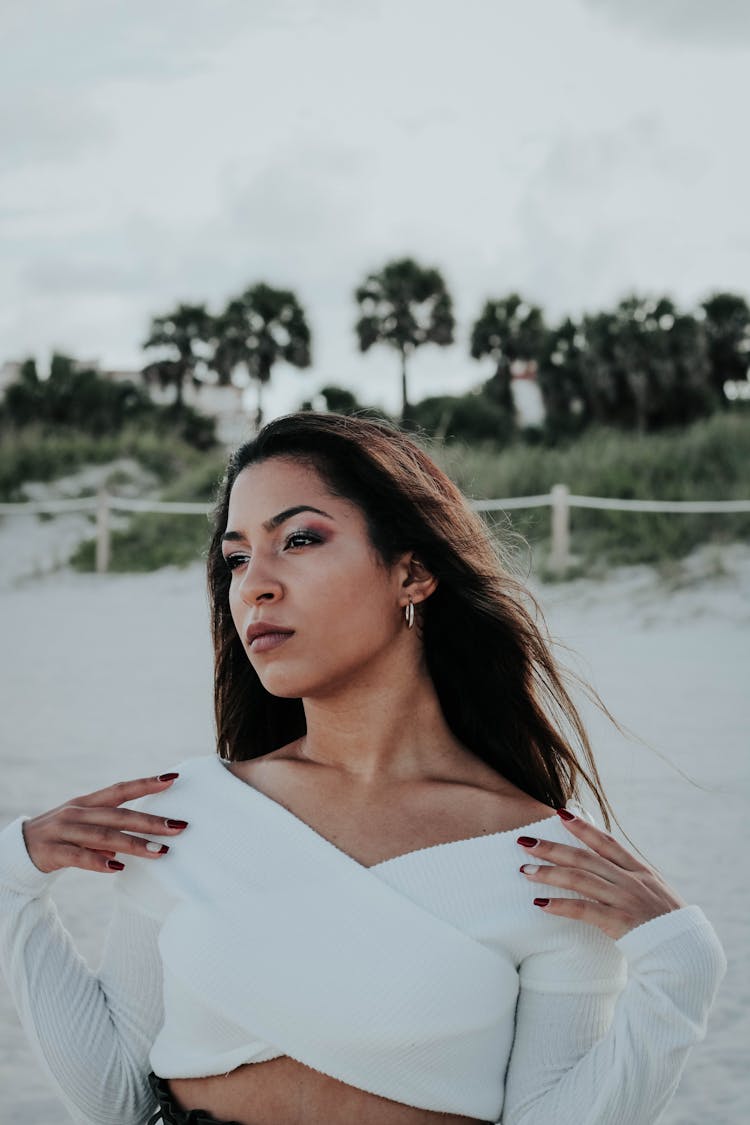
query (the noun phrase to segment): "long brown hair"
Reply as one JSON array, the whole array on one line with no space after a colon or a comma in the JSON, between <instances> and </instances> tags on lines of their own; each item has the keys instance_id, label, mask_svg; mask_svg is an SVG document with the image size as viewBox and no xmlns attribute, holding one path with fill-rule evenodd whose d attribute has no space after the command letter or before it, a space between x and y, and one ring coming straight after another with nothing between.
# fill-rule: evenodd
<instances>
[{"instance_id":1,"label":"long brown hair","mask_svg":"<svg viewBox=\"0 0 750 1125\"><path fill-rule=\"evenodd\" d=\"M433 594L417 606L427 666L448 726L461 743L518 788L549 807L563 807L570 798L581 801L583 781L597 800L607 831L614 813L605 795L584 725L564 683L573 678L621 730L593 689L574 674L560 668L552 654L552 642L539 604L522 582L511 574L502 549L457 486L410 436L385 419L302 410L273 420L231 454L216 500L207 565L214 657L214 701L218 756L230 761L254 759L301 737L307 731L302 700L273 696L263 687L246 654L231 617L228 599L231 575L221 553L221 537L227 525L230 490L243 468L281 455L316 469L332 494L357 504L364 515L372 547L386 568L411 549L438 582Z\"/></svg>"}]
</instances>

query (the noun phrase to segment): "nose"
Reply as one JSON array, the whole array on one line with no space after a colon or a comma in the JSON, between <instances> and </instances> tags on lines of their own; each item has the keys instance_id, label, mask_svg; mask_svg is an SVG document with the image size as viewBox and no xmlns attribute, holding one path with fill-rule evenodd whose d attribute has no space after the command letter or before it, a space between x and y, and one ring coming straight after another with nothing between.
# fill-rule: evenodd
<instances>
[{"instance_id":1,"label":"nose","mask_svg":"<svg viewBox=\"0 0 750 1125\"><path fill-rule=\"evenodd\" d=\"M247 604L252 604L264 598L274 600L280 595L281 589L280 583L265 572L258 564L251 560L245 566L239 585L240 598Z\"/></svg>"}]
</instances>

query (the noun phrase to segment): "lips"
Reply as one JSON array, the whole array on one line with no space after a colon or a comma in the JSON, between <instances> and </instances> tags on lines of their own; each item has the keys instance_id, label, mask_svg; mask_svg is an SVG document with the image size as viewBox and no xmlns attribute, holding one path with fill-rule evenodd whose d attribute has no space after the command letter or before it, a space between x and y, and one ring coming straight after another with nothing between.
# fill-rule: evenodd
<instances>
[{"instance_id":1,"label":"lips","mask_svg":"<svg viewBox=\"0 0 750 1125\"><path fill-rule=\"evenodd\" d=\"M255 655L265 654L286 644L294 634L292 630L282 632L264 632L257 635L253 638L248 647L250 652Z\"/></svg>"},{"instance_id":2,"label":"lips","mask_svg":"<svg viewBox=\"0 0 750 1125\"><path fill-rule=\"evenodd\" d=\"M295 631L270 622L268 622L250 624L246 631L246 641L250 646L256 637L272 634L290 635Z\"/></svg>"}]
</instances>

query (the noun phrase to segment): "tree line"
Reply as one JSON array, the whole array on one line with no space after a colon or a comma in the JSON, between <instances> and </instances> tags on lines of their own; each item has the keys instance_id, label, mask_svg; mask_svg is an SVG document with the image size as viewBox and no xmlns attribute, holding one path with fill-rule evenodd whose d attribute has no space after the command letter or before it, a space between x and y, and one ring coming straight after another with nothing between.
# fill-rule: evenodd
<instances>
[{"instance_id":1,"label":"tree line","mask_svg":"<svg viewBox=\"0 0 750 1125\"><path fill-rule=\"evenodd\" d=\"M442 347L454 345L456 325L451 294L440 271L403 257L370 274L353 292L359 315L353 327L361 353L379 344L397 352L401 379L401 424L435 426L437 414L452 413L465 430L479 427L507 437L518 427L511 384L515 364L532 365L546 410L545 428L549 437L577 433L593 422L646 432L686 423L728 405L724 382L745 379L750 361L750 307L743 296L727 292L714 293L692 311L680 311L670 297L628 295L613 309L547 324L543 310L515 293L485 302L469 331L469 355L474 360L490 359L495 371L469 395L437 396L412 405L408 392L408 362L416 349L430 343ZM144 379L175 386L178 405L187 380L200 387L208 378L226 386L240 369L257 389L256 425L262 422L262 393L277 363L285 362L302 369L312 365L311 330L306 312L294 292L259 283L230 299L223 311L213 315L204 304L180 304L170 312L153 318L144 349L159 349L162 356L143 367ZM356 398L343 388L328 387L323 391L331 409L356 408Z\"/></svg>"},{"instance_id":2,"label":"tree line","mask_svg":"<svg viewBox=\"0 0 750 1125\"><path fill-rule=\"evenodd\" d=\"M401 425L420 428L445 439L490 440L501 446L520 433L511 382L519 365L535 373L545 409L544 426L521 431L528 440L556 441L580 433L593 422L643 433L686 424L729 404L724 383L746 380L750 361L750 308L743 296L727 292L714 293L692 311L680 311L669 297L629 295L614 308L548 325L542 309L515 293L485 301L468 333L469 356L476 361L491 360L493 371L471 391L456 395L433 395L413 404L408 393L408 364L416 349L428 344L454 346L456 327L452 298L441 272L404 257L367 276L352 294L359 314L353 327L361 353L379 344L397 353L401 379ZM112 432L131 420L150 425L176 427L190 443L206 449L214 443L213 420L188 408L183 399L184 385L235 384L240 371L257 390L255 425L262 424L262 392L279 362L305 369L312 364L312 335L306 311L293 291L258 283L231 298L216 315L203 304L180 304L170 312L153 318L143 348L158 355L142 368L144 387L131 382L111 384L64 356L54 356L49 379L40 379L33 358L26 361L0 408L0 419L19 426L33 420L81 426L93 432ZM348 413L364 408L350 389L327 384L319 391L328 409ZM174 408L156 408L145 388L154 383L175 388Z\"/></svg>"}]
</instances>

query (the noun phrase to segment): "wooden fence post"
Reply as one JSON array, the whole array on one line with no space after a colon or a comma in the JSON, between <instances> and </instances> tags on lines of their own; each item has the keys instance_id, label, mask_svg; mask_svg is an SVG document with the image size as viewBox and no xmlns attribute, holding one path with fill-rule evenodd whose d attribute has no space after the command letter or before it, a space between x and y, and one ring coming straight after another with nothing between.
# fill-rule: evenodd
<instances>
[{"instance_id":1,"label":"wooden fence post","mask_svg":"<svg viewBox=\"0 0 750 1125\"><path fill-rule=\"evenodd\" d=\"M566 484L556 484L551 488L552 504L551 527L552 538L550 564L552 570L558 574L562 574L567 568L570 558L570 509L568 499L570 490Z\"/></svg>"},{"instance_id":2,"label":"wooden fence post","mask_svg":"<svg viewBox=\"0 0 750 1125\"><path fill-rule=\"evenodd\" d=\"M98 500L96 526L96 573L106 573L109 565L110 551L109 516L109 497L106 487L102 486L98 492Z\"/></svg>"}]
</instances>

